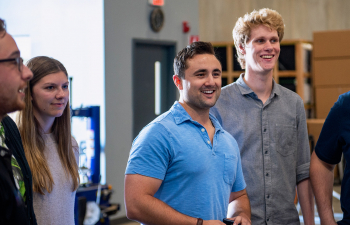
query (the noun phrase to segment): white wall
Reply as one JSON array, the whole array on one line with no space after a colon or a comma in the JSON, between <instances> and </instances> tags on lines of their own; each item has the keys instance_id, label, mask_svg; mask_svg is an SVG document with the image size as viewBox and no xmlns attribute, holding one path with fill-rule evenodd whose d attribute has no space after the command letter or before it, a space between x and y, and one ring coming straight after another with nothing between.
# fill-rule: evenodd
<instances>
[{"instance_id":1,"label":"white wall","mask_svg":"<svg viewBox=\"0 0 350 225\"><path fill-rule=\"evenodd\" d=\"M6 21L7 27L7 31L17 39L23 39L23 36L30 40L29 52L25 56L25 60L42 55L53 57L63 63L67 70L70 77L73 77L72 88L72 105L74 109L81 106L97 105L101 105L101 141L103 147L105 142L105 132L104 69L104 37L103 14L103 0L12 0L10 1L0 1L0 17ZM27 48L18 43L20 49L26 50Z\"/></svg>"},{"instance_id":2,"label":"white wall","mask_svg":"<svg viewBox=\"0 0 350 225\"><path fill-rule=\"evenodd\" d=\"M122 211L117 214L117 217L125 216L124 202L123 198L124 186L124 174L130 149L132 142L132 82L132 38L177 41L177 52L188 44L188 35L182 33L182 21L188 21L191 28L189 34L198 34L198 0L164 0L165 4L162 8L165 14L165 23L163 28L159 33L155 33L150 29L149 20L150 13L153 7L148 4L148 0L104 0L104 7L105 33L105 77L106 99L106 145L105 147L107 168L106 169L107 183L112 184L115 191L112 201L121 203L122 207Z\"/></svg>"}]
</instances>

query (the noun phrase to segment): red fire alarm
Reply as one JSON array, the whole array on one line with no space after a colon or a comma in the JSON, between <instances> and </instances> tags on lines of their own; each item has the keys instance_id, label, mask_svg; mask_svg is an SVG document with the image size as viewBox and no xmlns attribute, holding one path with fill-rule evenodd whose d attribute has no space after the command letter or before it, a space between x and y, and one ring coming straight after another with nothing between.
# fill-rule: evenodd
<instances>
[{"instance_id":1,"label":"red fire alarm","mask_svg":"<svg viewBox=\"0 0 350 225\"><path fill-rule=\"evenodd\" d=\"M191 30L190 29L189 25L187 21L184 21L182 22L183 26L183 33L187 33Z\"/></svg>"},{"instance_id":2,"label":"red fire alarm","mask_svg":"<svg viewBox=\"0 0 350 225\"><path fill-rule=\"evenodd\" d=\"M199 35L191 35L189 38L189 44L192 44L194 42L198 42L199 40Z\"/></svg>"},{"instance_id":3,"label":"red fire alarm","mask_svg":"<svg viewBox=\"0 0 350 225\"><path fill-rule=\"evenodd\" d=\"M149 4L155 6L163 6L164 4L164 0L148 0Z\"/></svg>"}]
</instances>

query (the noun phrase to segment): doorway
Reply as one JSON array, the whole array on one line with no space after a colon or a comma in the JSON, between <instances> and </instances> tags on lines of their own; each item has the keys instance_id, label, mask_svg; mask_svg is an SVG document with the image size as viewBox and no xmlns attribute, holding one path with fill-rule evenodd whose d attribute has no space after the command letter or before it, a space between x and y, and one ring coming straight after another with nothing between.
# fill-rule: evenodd
<instances>
[{"instance_id":1,"label":"doorway","mask_svg":"<svg viewBox=\"0 0 350 225\"><path fill-rule=\"evenodd\" d=\"M173 70L173 62L176 52L176 42L166 41L158 41L138 39L134 39L133 42L133 109L133 140L144 127L162 113L168 110L172 105L176 99L176 88L172 80Z\"/></svg>"}]
</instances>

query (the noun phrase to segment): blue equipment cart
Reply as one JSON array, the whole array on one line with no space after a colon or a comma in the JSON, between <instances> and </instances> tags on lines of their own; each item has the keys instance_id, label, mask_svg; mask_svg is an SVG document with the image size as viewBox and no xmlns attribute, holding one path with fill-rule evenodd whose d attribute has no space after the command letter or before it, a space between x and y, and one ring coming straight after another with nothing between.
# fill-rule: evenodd
<instances>
[{"instance_id":1,"label":"blue equipment cart","mask_svg":"<svg viewBox=\"0 0 350 225\"><path fill-rule=\"evenodd\" d=\"M101 151L100 138L100 106L92 106L84 108L76 109L72 110L72 117L80 117L86 119L87 127L87 134L86 140L79 142L80 149L79 152L84 160L82 167L80 167L80 171L85 171L84 176L81 176L81 184L76 193L74 214L75 212L75 224L79 225L83 224L86 211L86 203L91 201L97 203L101 211L99 220L96 224L100 224L109 225L109 220L108 216L115 214L119 210L120 206L119 204L113 204L109 203L110 198L113 191L110 185L100 185L100 155Z\"/></svg>"}]
</instances>

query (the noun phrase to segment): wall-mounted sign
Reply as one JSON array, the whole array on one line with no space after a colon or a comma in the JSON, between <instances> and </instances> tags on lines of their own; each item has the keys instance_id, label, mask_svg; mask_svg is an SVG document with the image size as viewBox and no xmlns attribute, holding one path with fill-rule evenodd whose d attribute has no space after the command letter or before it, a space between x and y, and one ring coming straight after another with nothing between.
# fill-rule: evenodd
<instances>
[{"instance_id":1,"label":"wall-mounted sign","mask_svg":"<svg viewBox=\"0 0 350 225\"><path fill-rule=\"evenodd\" d=\"M150 24L153 31L158 32L161 30L164 24L164 18L165 20L164 14L161 8L157 7L151 12L150 19Z\"/></svg>"},{"instance_id":2,"label":"wall-mounted sign","mask_svg":"<svg viewBox=\"0 0 350 225\"><path fill-rule=\"evenodd\" d=\"M148 0L148 1L150 5L159 6L163 6L164 4L164 0Z\"/></svg>"}]
</instances>

